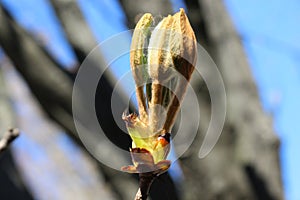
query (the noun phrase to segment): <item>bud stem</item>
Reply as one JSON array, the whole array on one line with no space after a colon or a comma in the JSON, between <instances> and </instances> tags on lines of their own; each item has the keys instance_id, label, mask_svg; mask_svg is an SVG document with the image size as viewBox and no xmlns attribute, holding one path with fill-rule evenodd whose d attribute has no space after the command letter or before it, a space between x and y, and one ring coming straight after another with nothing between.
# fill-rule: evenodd
<instances>
[{"instance_id":1,"label":"bud stem","mask_svg":"<svg viewBox=\"0 0 300 200\"><path fill-rule=\"evenodd\" d=\"M140 186L138 191L136 195L134 200L147 200L147 198L149 194L150 188L156 176L154 173L150 172L146 173L140 173L139 176L139 184Z\"/></svg>"}]
</instances>

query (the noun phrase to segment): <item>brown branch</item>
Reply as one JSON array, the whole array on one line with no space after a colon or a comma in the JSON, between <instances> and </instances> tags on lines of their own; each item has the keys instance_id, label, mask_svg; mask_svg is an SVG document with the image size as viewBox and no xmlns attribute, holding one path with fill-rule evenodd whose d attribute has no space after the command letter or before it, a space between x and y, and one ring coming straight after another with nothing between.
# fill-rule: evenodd
<instances>
[{"instance_id":1,"label":"brown branch","mask_svg":"<svg viewBox=\"0 0 300 200\"><path fill-rule=\"evenodd\" d=\"M18 137L20 133L18 129L14 128L10 128L12 129L7 130L4 135L0 141L0 153L1 153L7 149L11 142L12 142Z\"/></svg>"},{"instance_id":2,"label":"brown branch","mask_svg":"<svg viewBox=\"0 0 300 200\"><path fill-rule=\"evenodd\" d=\"M149 194L150 188L157 175L151 172L147 172L149 173L140 173L139 176L139 188L137 192L134 200L146 200Z\"/></svg>"},{"instance_id":3,"label":"brown branch","mask_svg":"<svg viewBox=\"0 0 300 200\"><path fill-rule=\"evenodd\" d=\"M79 7L76 0L71 0L67 1L63 0L51 0L52 5L62 25L67 38L77 57L79 62L82 63L86 57L91 51L93 49L98 45L98 43L86 21L83 16ZM93 62L98 63L98 65L103 67L106 66L106 62L99 48L97 56L93 57Z\"/></svg>"}]
</instances>

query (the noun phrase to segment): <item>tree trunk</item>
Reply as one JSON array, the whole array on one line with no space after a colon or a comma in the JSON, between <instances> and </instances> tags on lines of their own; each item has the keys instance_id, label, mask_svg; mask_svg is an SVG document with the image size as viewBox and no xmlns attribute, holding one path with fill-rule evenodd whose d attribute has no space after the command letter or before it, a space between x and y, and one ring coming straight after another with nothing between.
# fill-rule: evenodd
<instances>
[{"instance_id":1,"label":"tree trunk","mask_svg":"<svg viewBox=\"0 0 300 200\"><path fill-rule=\"evenodd\" d=\"M201 91L199 98L201 113L200 131L192 147L186 157L181 158L186 179L184 190L185 199L283 199L283 195L278 154L279 142L274 133L271 119L264 113L259 100L256 89L244 51L237 33L234 28L222 1L199 0L197 5L199 9L192 11L200 13L201 20L196 19L192 20L192 26L202 26L205 30L200 33L198 31L199 40L206 39L204 43L210 48L208 49L216 63L222 75L226 90L227 102L227 115L225 125L221 136L217 144L209 155L203 159L198 159L198 154L203 138L201 134L205 133L210 117L210 103L207 99L207 91L201 83L195 83L195 91ZM190 15L196 15L194 12ZM191 6L190 2L187 7Z\"/></svg>"}]
</instances>

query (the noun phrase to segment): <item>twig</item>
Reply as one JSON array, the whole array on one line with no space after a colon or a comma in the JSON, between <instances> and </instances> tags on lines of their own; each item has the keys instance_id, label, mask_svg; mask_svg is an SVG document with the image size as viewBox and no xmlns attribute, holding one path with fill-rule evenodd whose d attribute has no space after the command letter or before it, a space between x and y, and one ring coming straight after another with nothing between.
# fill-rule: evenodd
<instances>
[{"instance_id":1,"label":"twig","mask_svg":"<svg viewBox=\"0 0 300 200\"><path fill-rule=\"evenodd\" d=\"M157 175L155 173L149 172L147 173L140 173L139 176L139 190L138 190L134 200L147 200L147 199L149 192L151 186L154 180Z\"/></svg>"},{"instance_id":2,"label":"twig","mask_svg":"<svg viewBox=\"0 0 300 200\"><path fill-rule=\"evenodd\" d=\"M3 137L0 141L0 153L1 153L7 149L11 142L15 140L19 135L20 134L19 129L15 128L10 128L12 129L7 130Z\"/></svg>"}]
</instances>

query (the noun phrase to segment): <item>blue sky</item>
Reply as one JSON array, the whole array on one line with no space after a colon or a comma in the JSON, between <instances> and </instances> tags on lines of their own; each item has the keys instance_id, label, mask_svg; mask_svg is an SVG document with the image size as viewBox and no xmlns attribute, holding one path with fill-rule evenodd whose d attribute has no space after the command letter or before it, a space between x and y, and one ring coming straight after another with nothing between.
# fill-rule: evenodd
<instances>
[{"instance_id":1,"label":"blue sky","mask_svg":"<svg viewBox=\"0 0 300 200\"><path fill-rule=\"evenodd\" d=\"M299 23L300 19L300 2L296 0L291 0L284 2L277 0L268 0L264 1L252 0L225 0L226 6L240 35L247 54L254 78L257 84L261 101L265 111L273 117L275 130L282 142L280 153L285 193L287 200L300 200L300 175L299 171L300 167L300 158L296 156L300 151L300 141L298 113L300 113L300 92L299 88L300 84L300 43L299 41L300 29ZM59 23L52 8L47 0L0 0L0 2L4 4L13 11L14 17L28 30L33 33L40 39L47 44L49 50L64 66L69 67L75 62L74 55L67 43ZM90 0L91 1L78 0L84 15L92 29L95 36L100 42L106 39L112 35L126 30L125 23L126 19L117 0L106 0L102 1ZM112 67L117 78L129 69L128 57L124 56L119 62L122 62L124 66L124 72ZM181 0L172 0L174 11L184 6ZM128 44L130 41L130 36L128 36ZM121 63L115 63L116 67ZM115 16L108 18L104 16Z\"/></svg>"}]
</instances>

